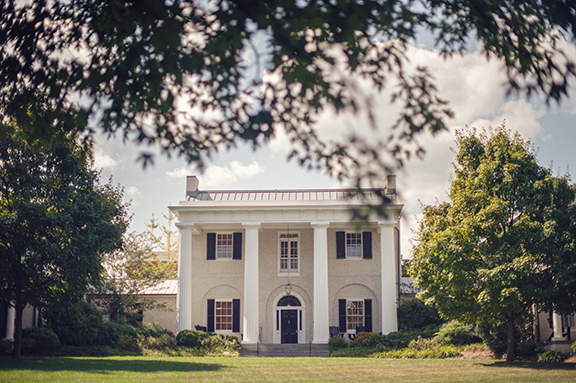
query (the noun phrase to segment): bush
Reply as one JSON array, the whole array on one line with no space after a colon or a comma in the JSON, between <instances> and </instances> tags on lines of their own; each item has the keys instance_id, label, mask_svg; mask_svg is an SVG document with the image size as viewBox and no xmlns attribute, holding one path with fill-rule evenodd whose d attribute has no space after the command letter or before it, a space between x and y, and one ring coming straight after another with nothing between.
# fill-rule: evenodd
<instances>
[{"instance_id":1,"label":"bush","mask_svg":"<svg viewBox=\"0 0 576 383\"><path fill-rule=\"evenodd\" d=\"M516 352L518 356L536 356L538 353L539 349L536 343L535 342L530 340L531 341L524 341L519 343L516 347Z\"/></svg>"},{"instance_id":2,"label":"bush","mask_svg":"<svg viewBox=\"0 0 576 383\"><path fill-rule=\"evenodd\" d=\"M370 347L372 344L372 338L378 334L371 332L360 332L355 340L356 345L360 347Z\"/></svg>"},{"instance_id":3,"label":"bush","mask_svg":"<svg viewBox=\"0 0 576 383\"><path fill-rule=\"evenodd\" d=\"M212 334L201 331L183 330L178 333L176 339L178 346L200 349L204 355L221 355L224 351L231 352L235 352L241 347L237 336Z\"/></svg>"},{"instance_id":4,"label":"bush","mask_svg":"<svg viewBox=\"0 0 576 383\"><path fill-rule=\"evenodd\" d=\"M433 349L429 349L417 351L409 348L381 352L370 355L370 357L377 358L409 359L440 359L461 356L461 352L453 345L446 345Z\"/></svg>"},{"instance_id":5,"label":"bush","mask_svg":"<svg viewBox=\"0 0 576 383\"><path fill-rule=\"evenodd\" d=\"M63 345L80 346L90 346L97 343L101 332L104 327L101 313L97 308L84 301L80 301L75 304L69 306L58 310L45 310L43 314L48 325L57 335L60 341Z\"/></svg>"},{"instance_id":6,"label":"bush","mask_svg":"<svg viewBox=\"0 0 576 383\"><path fill-rule=\"evenodd\" d=\"M161 326L158 322L146 322L141 324L137 329L137 334L147 337L153 337L158 338L164 335L169 335L173 337L175 335L171 331L167 330Z\"/></svg>"},{"instance_id":7,"label":"bush","mask_svg":"<svg viewBox=\"0 0 576 383\"><path fill-rule=\"evenodd\" d=\"M104 331L101 332L100 343L106 345L128 351L136 352L140 350L137 341L137 332L135 328L129 325L110 321L105 323L104 327Z\"/></svg>"},{"instance_id":8,"label":"bush","mask_svg":"<svg viewBox=\"0 0 576 383\"><path fill-rule=\"evenodd\" d=\"M538 354L538 362L561 362L563 361L563 357L561 353L559 351L555 350L553 351L545 351Z\"/></svg>"},{"instance_id":9,"label":"bush","mask_svg":"<svg viewBox=\"0 0 576 383\"><path fill-rule=\"evenodd\" d=\"M420 335L417 339L413 340L408 344L408 348L409 348L416 351L429 350L435 349L441 346L439 342L434 338L422 338Z\"/></svg>"},{"instance_id":10,"label":"bush","mask_svg":"<svg viewBox=\"0 0 576 383\"><path fill-rule=\"evenodd\" d=\"M574 342L573 342L571 346L573 353L576 353L576 341Z\"/></svg>"},{"instance_id":11,"label":"bush","mask_svg":"<svg viewBox=\"0 0 576 383\"><path fill-rule=\"evenodd\" d=\"M348 348L348 344L344 338L342 337L336 336L331 338L330 339L328 345L330 351L341 349Z\"/></svg>"},{"instance_id":12,"label":"bush","mask_svg":"<svg viewBox=\"0 0 576 383\"><path fill-rule=\"evenodd\" d=\"M457 321L452 321L441 326L439 331L435 338L440 344L447 345L451 344L454 345L466 345L470 344L477 343L482 340L474 334L474 327L471 325L466 325L461 323Z\"/></svg>"},{"instance_id":13,"label":"bush","mask_svg":"<svg viewBox=\"0 0 576 383\"><path fill-rule=\"evenodd\" d=\"M373 347L390 348L399 349L406 348L411 341L417 339L418 337L425 338L433 338L438 331L439 327L436 325L429 325L421 329L414 329L403 331L393 332L387 335L375 335L371 337L370 346Z\"/></svg>"},{"instance_id":14,"label":"bush","mask_svg":"<svg viewBox=\"0 0 576 383\"><path fill-rule=\"evenodd\" d=\"M176 337L177 343L180 346L195 348L200 348L202 345L202 340L210 336L210 334L203 331L182 330L178 333Z\"/></svg>"},{"instance_id":15,"label":"bush","mask_svg":"<svg viewBox=\"0 0 576 383\"><path fill-rule=\"evenodd\" d=\"M8 354L12 352L13 348L13 343L7 339L0 339L0 354Z\"/></svg>"},{"instance_id":16,"label":"bush","mask_svg":"<svg viewBox=\"0 0 576 383\"><path fill-rule=\"evenodd\" d=\"M423 328L429 325L440 325L446 322L440 317L438 311L434 308L426 305L418 299L411 299L413 300L402 301L398 307L398 311L399 329L401 330L418 329Z\"/></svg>"},{"instance_id":17,"label":"bush","mask_svg":"<svg viewBox=\"0 0 576 383\"><path fill-rule=\"evenodd\" d=\"M51 329L34 327L32 328L26 328L22 330L22 354L31 354L50 355L54 353L61 345L57 335Z\"/></svg>"}]
</instances>

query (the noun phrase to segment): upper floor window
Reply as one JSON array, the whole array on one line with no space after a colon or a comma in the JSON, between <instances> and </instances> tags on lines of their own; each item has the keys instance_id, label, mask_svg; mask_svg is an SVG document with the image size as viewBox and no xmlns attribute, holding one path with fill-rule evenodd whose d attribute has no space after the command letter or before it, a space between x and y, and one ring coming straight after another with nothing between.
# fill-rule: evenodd
<instances>
[{"instance_id":1,"label":"upper floor window","mask_svg":"<svg viewBox=\"0 0 576 383\"><path fill-rule=\"evenodd\" d=\"M279 233L279 266L280 272L299 272L299 233Z\"/></svg>"},{"instance_id":2,"label":"upper floor window","mask_svg":"<svg viewBox=\"0 0 576 383\"><path fill-rule=\"evenodd\" d=\"M207 237L206 250L207 250L206 259L211 260L219 259L224 260L230 259L239 260L242 258L242 233L238 232L239 233L207 233Z\"/></svg>"},{"instance_id":3,"label":"upper floor window","mask_svg":"<svg viewBox=\"0 0 576 383\"><path fill-rule=\"evenodd\" d=\"M372 231L360 232L350 232L338 231L336 234L336 241L337 259L372 259Z\"/></svg>"},{"instance_id":4,"label":"upper floor window","mask_svg":"<svg viewBox=\"0 0 576 383\"><path fill-rule=\"evenodd\" d=\"M231 259L233 254L233 234L217 234L216 249L216 259Z\"/></svg>"}]
</instances>

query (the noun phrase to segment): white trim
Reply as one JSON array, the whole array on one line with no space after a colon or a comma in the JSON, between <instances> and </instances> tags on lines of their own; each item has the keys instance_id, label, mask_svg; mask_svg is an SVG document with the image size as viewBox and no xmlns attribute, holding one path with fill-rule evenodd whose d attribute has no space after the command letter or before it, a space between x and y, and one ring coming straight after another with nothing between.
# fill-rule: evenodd
<instances>
[{"instance_id":1,"label":"white trim","mask_svg":"<svg viewBox=\"0 0 576 383\"><path fill-rule=\"evenodd\" d=\"M279 277L300 277L301 253L300 232L298 231L291 232L285 231L278 231L277 240L278 262L277 271ZM281 235L286 235L288 234L293 235L297 235L296 241L297 243L297 258L298 269L290 269L282 270L281 267ZM290 254L287 255L288 267L291 263L291 259ZM293 239L288 239L289 244ZM291 250L290 245L288 250Z\"/></svg>"},{"instance_id":2,"label":"white trim","mask_svg":"<svg viewBox=\"0 0 576 383\"><path fill-rule=\"evenodd\" d=\"M294 307L282 306L278 306L278 302L287 295L284 291L275 298L273 305L273 329L272 327L273 335L273 344L281 344L281 323L278 323L278 319L281 313L276 313L285 310L298 310L297 318L298 324L298 344L306 344L306 312L305 303L303 298L300 294L293 292L290 294L297 298L300 302L301 306ZM302 318L302 322L300 322L300 317Z\"/></svg>"}]
</instances>

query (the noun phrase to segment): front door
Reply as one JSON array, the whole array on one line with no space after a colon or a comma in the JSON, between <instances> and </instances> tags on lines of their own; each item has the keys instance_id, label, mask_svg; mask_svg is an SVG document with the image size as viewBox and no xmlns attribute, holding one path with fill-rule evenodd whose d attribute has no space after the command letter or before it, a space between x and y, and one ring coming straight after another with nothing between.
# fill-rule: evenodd
<instances>
[{"instance_id":1,"label":"front door","mask_svg":"<svg viewBox=\"0 0 576 383\"><path fill-rule=\"evenodd\" d=\"M281 310L281 343L298 343L297 328L297 314L298 310Z\"/></svg>"}]
</instances>

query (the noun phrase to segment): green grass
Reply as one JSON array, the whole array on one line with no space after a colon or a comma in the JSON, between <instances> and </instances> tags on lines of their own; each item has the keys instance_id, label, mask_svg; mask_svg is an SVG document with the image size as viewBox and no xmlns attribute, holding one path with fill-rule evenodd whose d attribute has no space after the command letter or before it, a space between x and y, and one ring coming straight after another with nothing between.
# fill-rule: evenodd
<instances>
[{"instance_id":1,"label":"green grass","mask_svg":"<svg viewBox=\"0 0 576 383\"><path fill-rule=\"evenodd\" d=\"M351 382L359 381L366 382L515 382L523 383L540 382L576 382L576 364L532 363L519 363L511 365L490 360L398 360L351 358L250 358L204 357L113 357L99 358L46 357L18 360L0 359L0 382L147 382L162 383L185 382Z\"/></svg>"}]
</instances>

